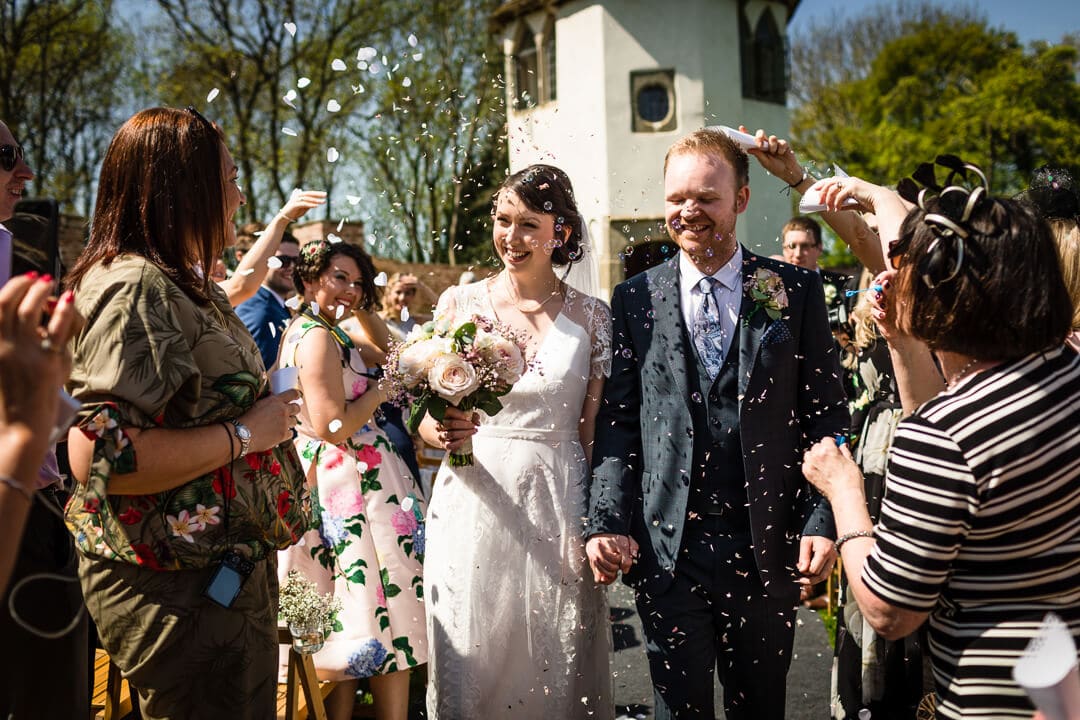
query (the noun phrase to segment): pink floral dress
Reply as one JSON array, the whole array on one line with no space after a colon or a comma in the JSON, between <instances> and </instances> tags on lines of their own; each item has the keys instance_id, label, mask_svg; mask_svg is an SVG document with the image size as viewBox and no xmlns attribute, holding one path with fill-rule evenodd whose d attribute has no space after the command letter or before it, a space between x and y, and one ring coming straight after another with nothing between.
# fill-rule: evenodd
<instances>
[{"instance_id":1,"label":"pink floral dress","mask_svg":"<svg viewBox=\"0 0 1080 720\"><path fill-rule=\"evenodd\" d=\"M320 679L347 680L399 671L427 662L422 564L425 545L425 504L416 481L383 432L373 423L366 425L338 446L314 437L303 411L295 444L312 490L314 525L295 546L279 553L279 578L283 581L289 570L298 570L318 585L322 593L332 592L342 600L343 609L323 649L313 655ZM281 367L294 366L297 346L319 324L302 315L287 326L278 362ZM366 369L357 350L349 349L342 375L347 401L361 396L367 389Z\"/></svg>"}]
</instances>

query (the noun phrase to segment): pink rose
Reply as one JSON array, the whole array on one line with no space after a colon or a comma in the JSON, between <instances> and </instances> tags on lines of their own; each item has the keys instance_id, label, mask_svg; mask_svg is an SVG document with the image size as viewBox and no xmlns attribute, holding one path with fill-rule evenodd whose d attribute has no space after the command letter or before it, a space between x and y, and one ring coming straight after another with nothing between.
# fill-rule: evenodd
<instances>
[{"instance_id":1,"label":"pink rose","mask_svg":"<svg viewBox=\"0 0 1080 720\"><path fill-rule=\"evenodd\" d=\"M396 533L400 536L411 536L417 527L417 521L413 513L398 509L391 517L391 523Z\"/></svg>"},{"instance_id":2,"label":"pink rose","mask_svg":"<svg viewBox=\"0 0 1080 720\"><path fill-rule=\"evenodd\" d=\"M364 445L357 453L357 458L358 462L363 463L369 470L378 467L381 462L381 454L375 447Z\"/></svg>"},{"instance_id":3,"label":"pink rose","mask_svg":"<svg viewBox=\"0 0 1080 720\"><path fill-rule=\"evenodd\" d=\"M342 488L334 488L325 496L324 505L330 514L337 517L351 517L363 513L365 508L363 495L358 491Z\"/></svg>"}]
</instances>

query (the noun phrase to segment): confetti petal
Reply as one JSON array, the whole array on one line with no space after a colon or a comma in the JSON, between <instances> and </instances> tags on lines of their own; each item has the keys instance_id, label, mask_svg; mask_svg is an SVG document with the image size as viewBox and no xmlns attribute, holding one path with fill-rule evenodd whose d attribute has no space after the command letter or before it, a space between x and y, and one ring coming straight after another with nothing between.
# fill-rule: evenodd
<instances>
[{"instance_id":1,"label":"confetti petal","mask_svg":"<svg viewBox=\"0 0 1080 720\"><path fill-rule=\"evenodd\" d=\"M295 310L299 309L302 303L302 298L294 295L285 301L285 305L291 309Z\"/></svg>"},{"instance_id":2,"label":"confetti petal","mask_svg":"<svg viewBox=\"0 0 1080 720\"><path fill-rule=\"evenodd\" d=\"M344 305L340 305L336 307L335 315L336 320L340 320L345 313L346 310Z\"/></svg>"},{"instance_id":3,"label":"confetti petal","mask_svg":"<svg viewBox=\"0 0 1080 720\"><path fill-rule=\"evenodd\" d=\"M347 69L346 63L342 60L336 57L331 64L332 69L339 72L344 71Z\"/></svg>"},{"instance_id":4,"label":"confetti petal","mask_svg":"<svg viewBox=\"0 0 1080 720\"><path fill-rule=\"evenodd\" d=\"M418 43L418 39L414 34L410 34L407 39L408 44L412 47L417 47Z\"/></svg>"},{"instance_id":5,"label":"confetti petal","mask_svg":"<svg viewBox=\"0 0 1080 720\"><path fill-rule=\"evenodd\" d=\"M291 35L289 36L295 37L297 29L296 23L291 22L285 22L284 25L285 30Z\"/></svg>"},{"instance_id":6,"label":"confetti petal","mask_svg":"<svg viewBox=\"0 0 1080 720\"><path fill-rule=\"evenodd\" d=\"M328 233L326 238L329 243L334 244L342 242L342 238L337 235L333 233Z\"/></svg>"},{"instance_id":7,"label":"confetti petal","mask_svg":"<svg viewBox=\"0 0 1080 720\"><path fill-rule=\"evenodd\" d=\"M342 426L342 422L338 419L334 419L328 424L328 428L331 433L337 432Z\"/></svg>"},{"instance_id":8,"label":"confetti petal","mask_svg":"<svg viewBox=\"0 0 1080 720\"><path fill-rule=\"evenodd\" d=\"M310 78L304 77L300 77L297 82L297 87L302 89L308 86L311 82Z\"/></svg>"},{"instance_id":9,"label":"confetti petal","mask_svg":"<svg viewBox=\"0 0 1080 720\"><path fill-rule=\"evenodd\" d=\"M365 92L365 87L361 84L356 85L349 85L352 89L354 94L359 94Z\"/></svg>"},{"instance_id":10,"label":"confetti petal","mask_svg":"<svg viewBox=\"0 0 1080 720\"><path fill-rule=\"evenodd\" d=\"M401 501L400 506L403 511L408 512L413 508L414 502L413 498L411 496L407 496Z\"/></svg>"},{"instance_id":11,"label":"confetti petal","mask_svg":"<svg viewBox=\"0 0 1080 720\"><path fill-rule=\"evenodd\" d=\"M330 147L327 151L327 162L332 163L336 162L339 159L340 155L338 151L335 147Z\"/></svg>"},{"instance_id":12,"label":"confetti petal","mask_svg":"<svg viewBox=\"0 0 1080 720\"><path fill-rule=\"evenodd\" d=\"M402 323L408 322L410 315L409 311L407 307L403 307L400 313L400 319Z\"/></svg>"},{"instance_id":13,"label":"confetti petal","mask_svg":"<svg viewBox=\"0 0 1080 720\"><path fill-rule=\"evenodd\" d=\"M350 195L346 195L346 199L350 204L354 206L359 204L362 200L361 196Z\"/></svg>"},{"instance_id":14,"label":"confetti petal","mask_svg":"<svg viewBox=\"0 0 1080 720\"><path fill-rule=\"evenodd\" d=\"M290 136L295 137L298 135L296 131L291 129L287 127L283 127L282 130L283 133Z\"/></svg>"},{"instance_id":15,"label":"confetti petal","mask_svg":"<svg viewBox=\"0 0 1080 720\"><path fill-rule=\"evenodd\" d=\"M374 285L381 287L387 286L388 277L386 272L382 271L375 277L374 281Z\"/></svg>"},{"instance_id":16,"label":"confetti petal","mask_svg":"<svg viewBox=\"0 0 1080 720\"><path fill-rule=\"evenodd\" d=\"M296 110L296 105L292 102L296 99L297 95L296 91L294 89L290 89L282 98L285 103Z\"/></svg>"},{"instance_id":17,"label":"confetti petal","mask_svg":"<svg viewBox=\"0 0 1080 720\"><path fill-rule=\"evenodd\" d=\"M357 53L357 61L369 61L377 57L378 53L376 49L372 47L361 47Z\"/></svg>"},{"instance_id":18,"label":"confetti petal","mask_svg":"<svg viewBox=\"0 0 1080 720\"><path fill-rule=\"evenodd\" d=\"M333 113L338 112L341 108L341 107L338 101L334 99L330 99L327 104L327 111Z\"/></svg>"},{"instance_id":19,"label":"confetti petal","mask_svg":"<svg viewBox=\"0 0 1080 720\"><path fill-rule=\"evenodd\" d=\"M313 314L317 315L320 311L320 307L317 301L312 301L310 305Z\"/></svg>"},{"instance_id":20,"label":"confetti petal","mask_svg":"<svg viewBox=\"0 0 1080 720\"><path fill-rule=\"evenodd\" d=\"M238 272L237 274L241 276L247 276L252 274L255 272L254 268L250 268Z\"/></svg>"},{"instance_id":21,"label":"confetti petal","mask_svg":"<svg viewBox=\"0 0 1080 720\"><path fill-rule=\"evenodd\" d=\"M409 77L405 77L402 81L402 86L406 88L410 87L412 83L411 79Z\"/></svg>"},{"instance_id":22,"label":"confetti petal","mask_svg":"<svg viewBox=\"0 0 1080 720\"><path fill-rule=\"evenodd\" d=\"M269 269L274 270L282 268L282 263L280 259L276 256L272 256L267 260L266 264Z\"/></svg>"},{"instance_id":23,"label":"confetti petal","mask_svg":"<svg viewBox=\"0 0 1080 720\"><path fill-rule=\"evenodd\" d=\"M417 52L412 55L413 60L418 62L422 60L424 56L423 52Z\"/></svg>"},{"instance_id":24,"label":"confetti petal","mask_svg":"<svg viewBox=\"0 0 1080 720\"><path fill-rule=\"evenodd\" d=\"M208 93L206 101L207 103L211 103L219 94L219 89L215 87Z\"/></svg>"}]
</instances>

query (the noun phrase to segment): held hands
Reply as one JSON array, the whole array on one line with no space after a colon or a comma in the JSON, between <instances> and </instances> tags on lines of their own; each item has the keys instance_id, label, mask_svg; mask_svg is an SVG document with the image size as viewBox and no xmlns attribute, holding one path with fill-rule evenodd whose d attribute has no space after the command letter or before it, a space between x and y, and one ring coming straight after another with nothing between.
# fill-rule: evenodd
<instances>
[{"instance_id":1,"label":"held hands","mask_svg":"<svg viewBox=\"0 0 1080 720\"><path fill-rule=\"evenodd\" d=\"M629 571L638 554L639 547L635 540L629 536L612 534L598 534L589 538L586 544L586 553L593 572L595 582L607 585L613 582L620 571L624 573Z\"/></svg>"},{"instance_id":2,"label":"held hands","mask_svg":"<svg viewBox=\"0 0 1080 720\"><path fill-rule=\"evenodd\" d=\"M278 216L283 217L290 222L294 222L300 219L311 209L326 203L327 193L323 191L301 190L294 190L289 199L278 212Z\"/></svg>"},{"instance_id":3,"label":"held hands","mask_svg":"<svg viewBox=\"0 0 1080 720\"><path fill-rule=\"evenodd\" d=\"M292 430L298 422L297 416L301 406L293 402L301 397L297 389L290 389L283 392L260 399L254 406L237 420L247 426L252 436L248 453L268 450L292 438Z\"/></svg>"}]
</instances>

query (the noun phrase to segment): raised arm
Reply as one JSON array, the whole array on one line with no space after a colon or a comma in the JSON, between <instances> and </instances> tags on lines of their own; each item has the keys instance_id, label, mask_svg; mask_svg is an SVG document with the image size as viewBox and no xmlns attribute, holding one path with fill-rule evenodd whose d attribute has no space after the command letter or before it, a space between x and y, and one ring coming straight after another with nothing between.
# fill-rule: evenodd
<instances>
[{"instance_id":1,"label":"raised arm","mask_svg":"<svg viewBox=\"0 0 1080 720\"><path fill-rule=\"evenodd\" d=\"M294 191L289 200L272 219L258 239L240 261L233 275L219 284L225 292L231 305L235 307L249 299L257 292L269 270L267 262L277 251L284 233L289 224L302 218L309 210L326 202L326 193L321 191Z\"/></svg>"}]
</instances>

